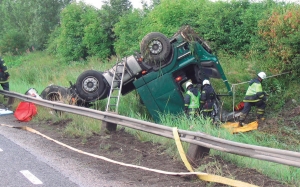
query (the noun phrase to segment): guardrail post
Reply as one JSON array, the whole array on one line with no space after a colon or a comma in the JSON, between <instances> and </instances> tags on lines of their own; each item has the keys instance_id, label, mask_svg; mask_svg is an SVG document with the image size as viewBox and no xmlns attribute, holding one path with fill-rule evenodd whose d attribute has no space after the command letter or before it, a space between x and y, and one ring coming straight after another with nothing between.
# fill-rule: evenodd
<instances>
[{"instance_id":1,"label":"guardrail post","mask_svg":"<svg viewBox=\"0 0 300 187\"><path fill-rule=\"evenodd\" d=\"M197 161L198 160L208 155L209 155L210 148L205 147L193 144L190 144L187 154L187 157L190 163L192 163L194 166Z\"/></svg>"},{"instance_id":2,"label":"guardrail post","mask_svg":"<svg viewBox=\"0 0 300 187\"><path fill-rule=\"evenodd\" d=\"M117 124L109 122L103 121L102 120L101 131L101 132L105 132L105 130L110 131L116 131L117 127Z\"/></svg>"}]
</instances>

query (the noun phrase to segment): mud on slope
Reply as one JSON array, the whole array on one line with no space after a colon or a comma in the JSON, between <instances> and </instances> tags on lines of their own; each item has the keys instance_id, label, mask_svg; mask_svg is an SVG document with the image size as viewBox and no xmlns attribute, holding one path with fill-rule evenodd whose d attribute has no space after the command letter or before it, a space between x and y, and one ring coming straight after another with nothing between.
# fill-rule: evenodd
<instances>
[{"instance_id":1,"label":"mud on slope","mask_svg":"<svg viewBox=\"0 0 300 187\"><path fill-rule=\"evenodd\" d=\"M278 141L283 142L287 145L286 149L288 150L295 145L300 145L300 105L297 105L291 101L288 101L285 106L285 110L284 110L277 115L275 116L271 114L267 115L266 119L262 124L260 129L259 130L266 133L275 135L278 140Z\"/></svg>"}]
</instances>

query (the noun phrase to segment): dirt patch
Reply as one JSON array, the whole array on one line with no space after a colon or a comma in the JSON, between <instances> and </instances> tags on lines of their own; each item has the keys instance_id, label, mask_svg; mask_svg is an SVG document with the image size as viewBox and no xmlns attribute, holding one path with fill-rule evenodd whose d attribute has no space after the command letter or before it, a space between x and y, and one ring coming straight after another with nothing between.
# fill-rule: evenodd
<instances>
[{"instance_id":1,"label":"dirt patch","mask_svg":"<svg viewBox=\"0 0 300 187\"><path fill-rule=\"evenodd\" d=\"M24 123L18 123L18 125L28 126L33 128L48 136L78 149L124 163L131 164L172 172L188 172L182 162L174 159L165 152L165 148L158 144L153 144L149 142L140 142L133 136L122 129L106 134L94 134L86 139L74 138L66 136L62 133L67 124L73 121L69 119L57 122L45 121L47 122L37 124L32 122ZM106 174L111 178L117 178L127 184L134 186L155 186L159 187L164 186L190 186L188 187L205 186L209 185L213 187L226 186L218 183L208 184L207 182L201 181L195 176L172 176L123 166L103 161L92 157L87 158L86 154L79 157L85 157L88 167L98 168L100 173ZM208 156L199 161L199 166L203 167L203 172L222 176L254 184L259 186L270 187L281 187L286 186L277 181L271 179L252 169L240 168L228 162L223 160L219 157ZM12 119L12 123L17 123L13 117Z\"/></svg>"},{"instance_id":2,"label":"dirt patch","mask_svg":"<svg viewBox=\"0 0 300 187\"><path fill-rule=\"evenodd\" d=\"M280 113L276 116L271 119L267 119L263 124L263 128L260 129L260 131L271 134L275 135L278 141L283 143L287 145L285 149L293 151L291 148L292 148L296 145L300 145L300 106L294 106L290 104L288 102L285 107L285 110Z\"/></svg>"}]
</instances>

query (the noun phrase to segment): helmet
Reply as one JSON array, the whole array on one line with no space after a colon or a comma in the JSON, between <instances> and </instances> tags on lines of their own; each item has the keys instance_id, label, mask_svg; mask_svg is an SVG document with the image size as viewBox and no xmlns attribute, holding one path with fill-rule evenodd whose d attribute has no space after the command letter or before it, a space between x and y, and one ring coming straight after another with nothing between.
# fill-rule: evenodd
<instances>
[{"instance_id":1,"label":"helmet","mask_svg":"<svg viewBox=\"0 0 300 187\"><path fill-rule=\"evenodd\" d=\"M210 84L210 81L208 80L204 80L203 83L203 85Z\"/></svg>"},{"instance_id":2,"label":"helmet","mask_svg":"<svg viewBox=\"0 0 300 187\"><path fill-rule=\"evenodd\" d=\"M187 82L186 85L186 89L193 84L191 82Z\"/></svg>"},{"instance_id":3,"label":"helmet","mask_svg":"<svg viewBox=\"0 0 300 187\"><path fill-rule=\"evenodd\" d=\"M266 73L265 72L261 72L256 75L262 79L265 79L266 77Z\"/></svg>"}]
</instances>

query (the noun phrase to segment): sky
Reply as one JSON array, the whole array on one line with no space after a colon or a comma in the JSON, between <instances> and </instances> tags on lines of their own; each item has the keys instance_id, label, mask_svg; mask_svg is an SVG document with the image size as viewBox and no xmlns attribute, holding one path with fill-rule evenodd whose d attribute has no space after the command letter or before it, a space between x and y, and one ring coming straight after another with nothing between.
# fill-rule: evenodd
<instances>
[{"instance_id":1,"label":"sky","mask_svg":"<svg viewBox=\"0 0 300 187\"><path fill-rule=\"evenodd\" d=\"M95 6L95 7L100 9L103 3L102 4L102 0L76 0L78 1L82 1L86 3L87 4L89 4ZM134 8L142 8L141 0L130 0ZM148 4L150 1L151 0L147 0Z\"/></svg>"}]
</instances>

